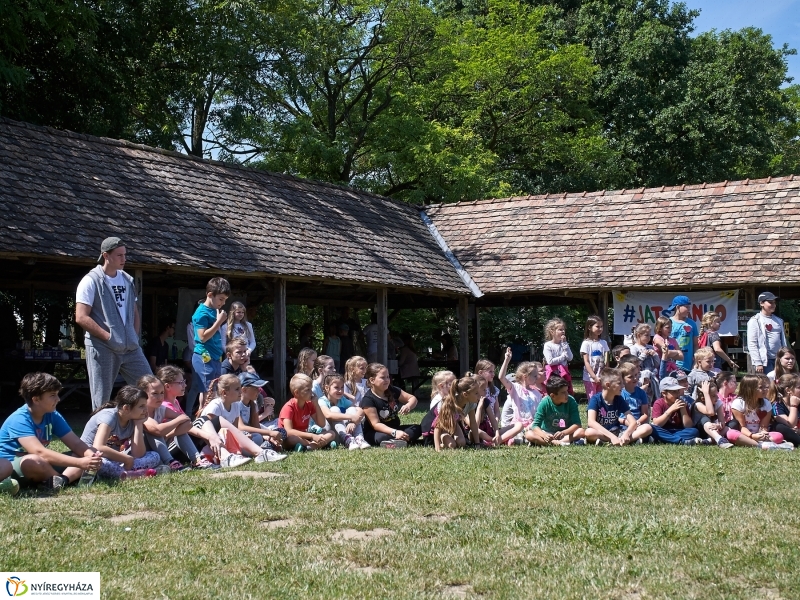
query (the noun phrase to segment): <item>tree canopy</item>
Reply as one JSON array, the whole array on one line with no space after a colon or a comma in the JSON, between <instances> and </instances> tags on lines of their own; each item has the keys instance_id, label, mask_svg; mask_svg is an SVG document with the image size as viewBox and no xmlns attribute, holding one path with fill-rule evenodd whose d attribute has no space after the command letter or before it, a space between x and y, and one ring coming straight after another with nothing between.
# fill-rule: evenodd
<instances>
[{"instance_id":1,"label":"tree canopy","mask_svg":"<svg viewBox=\"0 0 800 600\"><path fill-rule=\"evenodd\" d=\"M254 0L0 0L0 115L96 135L120 137L180 151L362 188L412 202L449 201L515 194L666 185L787 174L800 171L800 88L787 80L786 57L795 52L754 28L692 34L697 12L668 0L353 0L326 2L311 0L260 1Z\"/></svg>"}]
</instances>

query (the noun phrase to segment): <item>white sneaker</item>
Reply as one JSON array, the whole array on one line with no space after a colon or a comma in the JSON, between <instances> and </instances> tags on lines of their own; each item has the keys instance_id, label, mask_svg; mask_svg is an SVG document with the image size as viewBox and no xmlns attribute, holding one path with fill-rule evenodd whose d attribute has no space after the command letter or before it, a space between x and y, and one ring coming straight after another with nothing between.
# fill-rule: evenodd
<instances>
[{"instance_id":1,"label":"white sneaker","mask_svg":"<svg viewBox=\"0 0 800 600\"><path fill-rule=\"evenodd\" d=\"M356 441L361 449L368 449L372 447L364 438L363 436L356 436Z\"/></svg>"},{"instance_id":2,"label":"white sneaker","mask_svg":"<svg viewBox=\"0 0 800 600\"><path fill-rule=\"evenodd\" d=\"M229 454L226 458L220 460L220 468L232 468L240 466L249 462L252 460L250 457L246 457L238 454Z\"/></svg>"},{"instance_id":3,"label":"white sneaker","mask_svg":"<svg viewBox=\"0 0 800 600\"><path fill-rule=\"evenodd\" d=\"M355 437L351 437L348 442L347 445L347 449L352 451L353 450L359 450L360 446Z\"/></svg>"},{"instance_id":4,"label":"white sneaker","mask_svg":"<svg viewBox=\"0 0 800 600\"><path fill-rule=\"evenodd\" d=\"M273 462L277 462L286 458L287 456L283 454L280 454L273 450L269 449L265 449L255 457L255 463Z\"/></svg>"}]
</instances>

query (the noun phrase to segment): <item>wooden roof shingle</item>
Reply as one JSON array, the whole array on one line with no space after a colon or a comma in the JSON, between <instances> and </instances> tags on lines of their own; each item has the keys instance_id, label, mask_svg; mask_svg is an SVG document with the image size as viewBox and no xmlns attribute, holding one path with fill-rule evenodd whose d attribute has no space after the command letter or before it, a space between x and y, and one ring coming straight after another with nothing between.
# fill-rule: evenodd
<instances>
[{"instance_id":1,"label":"wooden roof shingle","mask_svg":"<svg viewBox=\"0 0 800 600\"><path fill-rule=\"evenodd\" d=\"M800 230L800 175L780 178L621 191L520 197L428 206L426 212L458 260L485 294L650 288L734 286L749 284L800 284L800 247L795 240Z\"/></svg>"},{"instance_id":2,"label":"wooden roof shingle","mask_svg":"<svg viewBox=\"0 0 800 600\"><path fill-rule=\"evenodd\" d=\"M0 254L27 255L95 260L104 237L117 234L126 241L130 263L203 270L321 279L460 294L470 293L428 230L415 207L356 190L191 157L126 142L71 133L0 118L0 208L4 217L0 227Z\"/></svg>"}]
</instances>

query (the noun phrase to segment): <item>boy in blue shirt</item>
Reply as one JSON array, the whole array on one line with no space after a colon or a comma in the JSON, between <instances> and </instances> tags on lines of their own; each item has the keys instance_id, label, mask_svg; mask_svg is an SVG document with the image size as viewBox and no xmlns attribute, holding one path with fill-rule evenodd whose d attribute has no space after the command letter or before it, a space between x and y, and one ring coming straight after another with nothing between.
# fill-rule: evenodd
<instances>
[{"instance_id":1,"label":"boy in blue shirt","mask_svg":"<svg viewBox=\"0 0 800 600\"><path fill-rule=\"evenodd\" d=\"M191 389L186 399L186 413L192 417L195 401L199 398L202 407L203 398L213 380L219 378L221 374L221 362L224 352L224 348L221 335L219 331L221 325L227 322L227 313L222 309L231 293L231 288L229 283L225 278L215 277L208 282L206 289L206 300L198 306L192 318L195 345L192 360L193 379Z\"/></svg>"},{"instance_id":2,"label":"boy in blue shirt","mask_svg":"<svg viewBox=\"0 0 800 600\"><path fill-rule=\"evenodd\" d=\"M591 397L588 406L588 425L586 429L586 442L593 442L598 445L609 443L613 445L626 445L631 443L638 427L638 423L631 413L628 405L620 394L623 387L622 377L616 369L602 368L599 378L602 389ZM627 425L626 430L622 431L621 423Z\"/></svg>"},{"instance_id":3,"label":"boy in blue shirt","mask_svg":"<svg viewBox=\"0 0 800 600\"><path fill-rule=\"evenodd\" d=\"M622 377L623 385L621 395L628 405L631 414L638 424L636 430L632 435L632 441L638 442L647 438L652 434L652 429L649 424L650 416L650 409L649 400L645 391L638 385L641 372L639 367L634 362L628 362L621 365L618 369ZM620 423L624 432L627 427L622 416Z\"/></svg>"},{"instance_id":4,"label":"boy in blue shirt","mask_svg":"<svg viewBox=\"0 0 800 600\"><path fill-rule=\"evenodd\" d=\"M56 410L62 384L53 376L46 373L29 373L23 378L19 392L26 403L9 416L0 428L0 458L11 461L15 478L22 487L39 484L47 491L58 492L66 485L80 478L84 471L97 471L101 465L101 453L84 443L71 429L63 417ZM72 451L73 455L51 451L47 447L53 438L58 438Z\"/></svg>"}]
</instances>

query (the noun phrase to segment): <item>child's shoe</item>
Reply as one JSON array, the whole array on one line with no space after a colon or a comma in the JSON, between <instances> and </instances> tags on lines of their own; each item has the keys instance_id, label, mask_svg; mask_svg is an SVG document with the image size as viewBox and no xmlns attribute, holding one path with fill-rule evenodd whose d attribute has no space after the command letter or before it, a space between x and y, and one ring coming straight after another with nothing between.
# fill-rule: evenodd
<instances>
[{"instance_id":1,"label":"child's shoe","mask_svg":"<svg viewBox=\"0 0 800 600\"><path fill-rule=\"evenodd\" d=\"M250 462L253 459L237 454L229 454L226 458L220 460L220 468L234 468Z\"/></svg>"},{"instance_id":2,"label":"child's shoe","mask_svg":"<svg viewBox=\"0 0 800 600\"><path fill-rule=\"evenodd\" d=\"M57 475L48 478L38 486L38 489L49 494L56 494L62 491L69 482L68 479L62 476Z\"/></svg>"},{"instance_id":3,"label":"child's shoe","mask_svg":"<svg viewBox=\"0 0 800 600\"><path fill-rule=\"evenodd\" d=\"M0 493L4 493L8 494L12 496L16 496L19 492L20 488L19 484L17 480L9 477L0 482Z\"/></svg>"},{"instance_id":4,"label":"child's shoe","mask_svg":"<svg viewBox=\"0 0 800 600\"><path fill-rule=\"evenodd\" d=\"M304 452L308 449L303 444L299 443L298 442L295 446L294 451L297 452Z\"/></svg>"},{"instance_id":5,"label":"child's shoe","mask_svg":"<svg viewBox=\"0 0 800 600\"><path fill-rule=\"evenodd\" d=\"M584 446L586 443L585 439L581 438L573 442L573 445L578 446Z\"/></svg>"},{"instance_id":6,"label":"child's shoe","mask_svg":"<svg viewBox=\"0 0 800 600\"><path fill-rule=\"evenodd\" d=\"M372 447L365 439L364 437L359 435L360 436L356 436L356 441L361 449L368 449Z\"/></svg>"},{"instance_id":7,"label":"child's shoe","mask_svg":"<svg viewBox=\"0 0 800 600\"><path fill-rule=\"evenodd\" d=\"M216 470L220 468L220 466L210 461L201 455L195 462L192 467L196 469L201 469Z\"/></svg>"},{"instance_id":8,"label":"child's shoe","mask_svg":"<svg viewBox=\"0 0 800 600\"><path fill-rule=\"evenodd\" d=\"M287 456L284 454L280 454L274 451L275 450L265 449L255 457L255 463L273 462L277 462L286 458Z\"/></svg>"},{"instance_id":9,"label":"child's shoe","mask_svg":"<svg viewBox=\"0 0 800 600\"><path fill-rule=\"evenodd\" d=\"M356 441L355 437L348 437L345 442L345 446L346 446L348 450L359 450L360 446L358 442Z\"/></svg>"},{"instance_id":10,"label":"child's shoe","mask_svg":"<svg viewBox=\"0 0 800 600\"><path fill-rule=\"evenodd\" d=\"M727 449L733 447L733 444L729 441L727 437L722 437L718 440L717 444L719 448L723 449Z\"/></svg>"},{"instance_id":11,"label":"child's shoe","mask_svg":"<svg viewBox=\"0 0 800 600\"><path fill-rule=\"evenodd\" d=\"M329 445L327 447L332 450L337 448L338 447L338 443L335 441L331 441Z\"/></svg>"},{"instance_id":12,"label":"child's shoe","mask_svg":"<svg viewBox=\"0 0 800 600\"><path fill-rule=\"evenodd\" d=\"M693 446L697 445L698 441L701 438L692 438L694 439L689 439L681 441L681 445L692 446Z\"/></svg>"}]
</instances>

